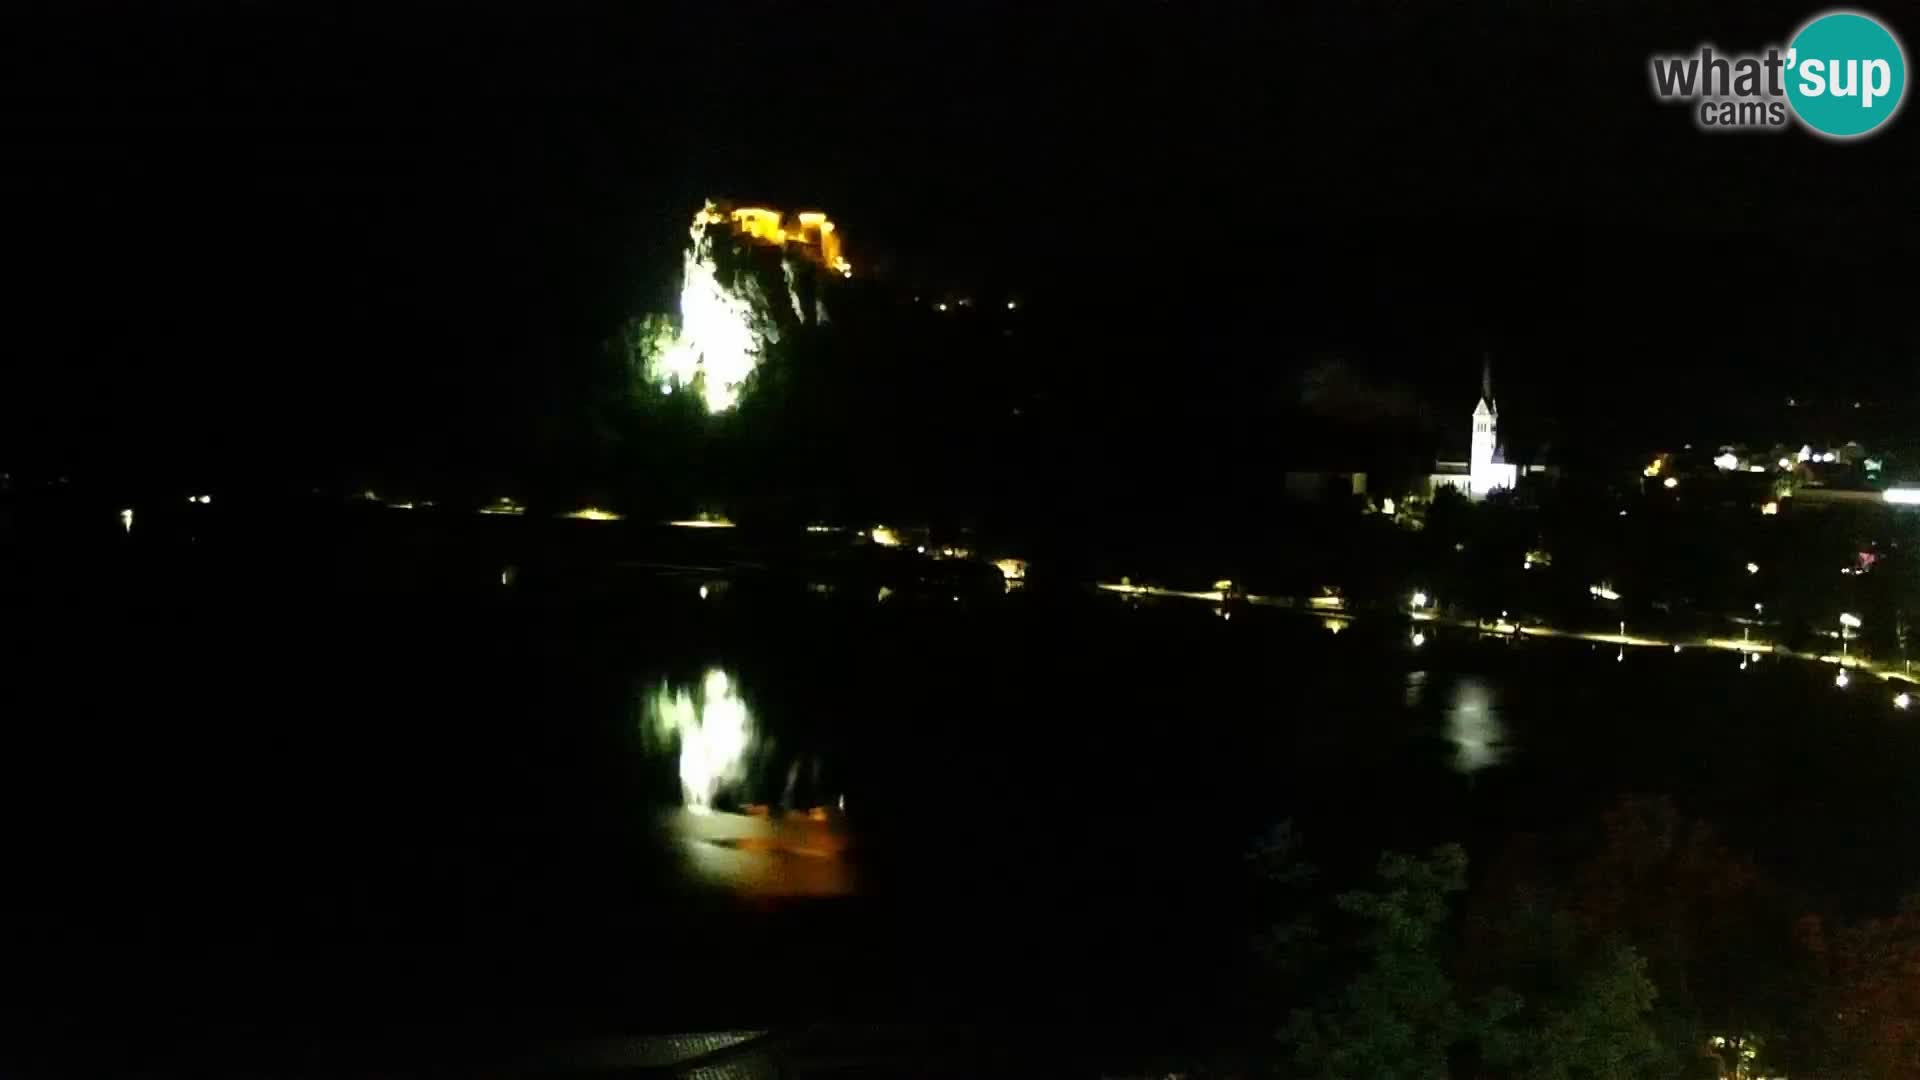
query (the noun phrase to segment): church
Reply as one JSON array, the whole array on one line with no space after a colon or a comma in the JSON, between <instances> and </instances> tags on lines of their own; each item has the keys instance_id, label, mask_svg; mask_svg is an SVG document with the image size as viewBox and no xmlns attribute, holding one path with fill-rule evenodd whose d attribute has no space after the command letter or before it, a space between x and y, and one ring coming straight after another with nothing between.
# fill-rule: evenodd
<instances>
[{"instance_id":1,"label":"church","mask_svg":"<svg viewBox=\"0 0 1920 1080\"><path fill-rule=\"evenodd\" d=\"M1495 490L1515 488L1521 471L1517 465L1507 463L1504 448L1498 438L1499 412L1492 392L1490 360L1483 363L1481 396L1472 414L1472 430L1468 461L1435 461L1435 471L1429 477L1430 495L1444 488L1451 488L1474 500L1481 500Z\"/></svg>"}]
</instances>

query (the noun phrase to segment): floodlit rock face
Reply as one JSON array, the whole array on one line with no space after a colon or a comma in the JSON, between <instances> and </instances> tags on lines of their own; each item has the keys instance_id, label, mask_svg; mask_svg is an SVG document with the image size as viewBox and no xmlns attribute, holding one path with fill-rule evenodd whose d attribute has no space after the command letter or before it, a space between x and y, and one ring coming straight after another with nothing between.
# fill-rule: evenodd
<instances>
[{"instance_id":1,"label":"floodlit rock face","mask_svg":"<svg viewBox=\"0 0 1920 1080\"><path fill-rule=\"evenodd\" d=\"M788 230L781 213L758 208L723 210L710 200L694 217L683 261L679 308L672 329L648 343L647 377L665 392L696 392L709 413L733 409L770 348L799 326L826 322L826 309L817 281L823 270L849 278L852 268L841 255L836 227L821 214L800 214L798 227Z\"/></svg>"}]
</instances>

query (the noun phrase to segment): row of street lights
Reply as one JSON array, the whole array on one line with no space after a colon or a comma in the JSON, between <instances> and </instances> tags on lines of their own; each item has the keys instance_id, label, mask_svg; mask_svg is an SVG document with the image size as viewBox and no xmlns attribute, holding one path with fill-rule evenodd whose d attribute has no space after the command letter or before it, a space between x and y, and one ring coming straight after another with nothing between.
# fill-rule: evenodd
<instances>
[{"instance_id":1,"label":"row of street lights","mask_svg":"<svg viewBox=\"0 0 1920 1080\"><path fill-rule=\"evenodd\" d=\"M1834 684L1843 689L1849 685L1850 677L1846 669L1849 661L1850 632L1863 626L1860 617L1844 611L1838 617L1842 647L1841 665ZM1410 597L1410 609L1416 612L1426 610L1431 599L1424 590L1415 590ZM1618 599L1618 594L1606 586L1594 586L1589 591L1598 598ZM1904 691L1894 697L1893 704L1902 711L1911 707L1912 696ZM1618 626L1622 642L1616 660L1624 661L1626 625L1623 619ZM1425 633L1415 632L1411 643L1417 648L1425 643ZM1749 575L1759 574L1760 568L1756 562L1749 562L1744 566ZM1748 659L1743 648L1742 671L1748 668ZM1763 611L1763 605L1757 602L1753 607L1757 615ZM1748 639L1747 631L1743 631L1743 642ZM1675 644L1675 652L1680 652L1680 646ZM1670 477L1667 485L1673 486Z\"/></svg>"},{"instance_id":2,"label":"row of street lights","mask_svg":"<svg viewBox=\"0 0 1920 1080\"><path fill-rule=\"evenodd\" d=\"M1849 656L1850 631L1860 628L1863 622L1855 615L1843 612L1839 615L1840 633L1842 648L1841 666L1835 677L1835 687L1844 689L1852 682L1846 667ZM1901 691L1892 698L1893 707L1904 711L1911 707L1913 699L1909 692Z\"/></svg>"},{"instance_id":3,"label":"row of street lights","mask_svg":"<svg viewBox=\"0 0 1920 1080\"><path fill-rule=\"evenodd\" d=\"M1846 668L1848 653L1849 631L1860 626L1861 622L1857 616L1844 612L1838 617L1841 628L1840 635L1842 642L1841 666L1835 680L1836 687L1843 689L1847 687L1850 681Z\"/></svg>"},{"instance_id":4,"label":"row of street lights","mask_svg":"<svg viewBox=\"0 0 1920 1080\"><path fill-rule=\"evenodd\" d=\"M1839 615L1840 633L1842 644L1841 667L1835 678L1835 686L1845 689L1851 681L1846 668L1849 658L1850 632L1862 626L1862 621L1855 614L1844 612ZM1410 597L1410 608L1414 611L1425 611L1431 599L1424 590L1415 590ZM1894 697L1893 704L1902 711L1910 708L1912 701L1911 695L1903 691ZM1623 640L1616 660L1624 661L1626 623L1622 619L1619 624L1619 635ZM1425 634L1417 631L1412 636L1412 645L1417 648L1425 643ZM1748 658L1744 648L1741 671L1748 668ZM1758 573L1758 566L1749 562L1748 573ZM1749 639L1749 632L1743 629L1743 643ZM1755 604L1756 613L1762 610L1762 605ZM1675 644L1675 652L1680 652L1680 646ZM1592 590L1598 595L1599 587Z\"/></svg>"}]
</instances>

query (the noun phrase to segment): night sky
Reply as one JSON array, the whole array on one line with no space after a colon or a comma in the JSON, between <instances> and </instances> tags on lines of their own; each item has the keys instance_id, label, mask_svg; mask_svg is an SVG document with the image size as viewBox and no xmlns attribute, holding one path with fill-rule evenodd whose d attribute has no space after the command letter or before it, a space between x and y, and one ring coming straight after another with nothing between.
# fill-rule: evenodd
<instances>
[{"instance_id":1,"label":"night sky","mask_svg":"<svg viewBox=\"0 0 1920 1080\"><path fill-rule=\"evenodd\" d=\"M175 452L312 463L355 452L407 453L427 445L526 447L618 323L667 287L688 212L709 193L831 210L857 263L902 286L1015 291L1111 380L1204 408L1226 395L1255 412L1298 405L1300 374L1332 359L1365 384L1464 414L1484 350L1505 374L1502 396L1578 434L1618 420L1654 435L1694 422L1711 439L1786 393L1910 402L1920 344L1909 315L1919 189L1912 110L1865 143L1832 145L1802 133L1709 136L1648 92L1646 54L1712 43L1736 50L1782 41L1814 8L1554 1L1525 4L909 4L567 5L264 4L62 5L8 13L0 47L0 172L11 280L0 452L98 464Z\"/></svg>"}]
</instances>

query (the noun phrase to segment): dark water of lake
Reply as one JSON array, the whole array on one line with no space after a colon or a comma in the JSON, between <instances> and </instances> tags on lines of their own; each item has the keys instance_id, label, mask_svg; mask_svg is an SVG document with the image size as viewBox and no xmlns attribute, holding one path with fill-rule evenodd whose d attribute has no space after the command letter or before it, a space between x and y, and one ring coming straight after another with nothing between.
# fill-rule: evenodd
<instances>
[{"instance_id":1,"label":"dark water of lake","mask_svg":"<svg viewBox=\"0 0 1920 1080\"><path fill-rule=\"evenodd\" d=\"M23 607L8 627L3 765L8 881L1 905L8 1004L38 1031L376 1030L526 1026L574 1031L704 1029L821 1018L1092 1021L1232 1017L1252 925L1240 857L1252 836L1290 818L1331 875L1360 870L1382 850L1458 840L1489 856L1507 835L1569 823L1629 792L1670 793L1790 882L1844 905L1882 905L1919 879L1920 731L1875 682L1834 689L1829 670L1716 654L1628 654L1564 643L1494 644L1438 633L1416 651L1397 625L1357 623L1341 634L1302 614L1250 611L1224 622L1202 604L1137 605L1077 590L953 598L765 578L654 577L608 605L554 605L530 590L349 598L227 578L208 596L182 586L123 605L96 589Z\"/></svg>"}]
</instances>

